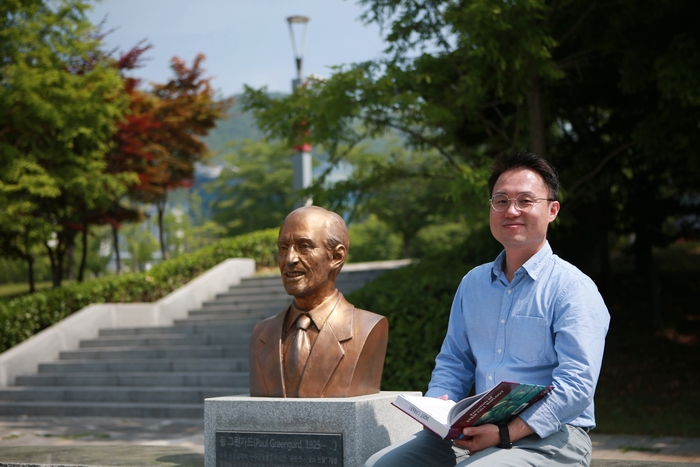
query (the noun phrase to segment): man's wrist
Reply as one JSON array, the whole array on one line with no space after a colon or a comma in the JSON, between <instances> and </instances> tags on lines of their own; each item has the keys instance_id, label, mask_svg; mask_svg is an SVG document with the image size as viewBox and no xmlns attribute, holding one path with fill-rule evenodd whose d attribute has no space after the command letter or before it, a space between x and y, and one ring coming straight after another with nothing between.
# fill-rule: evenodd
<instances>
[{"instance_id":1,"label":"man's wrist","mask_svg":"<svg viewBox=\"0 0 700 467\"><path fill-rule=\"evenodd\" d=\"M508 449L512 448L512 442L511 442L509 429L507 423L499 424L498 425L500 440L498 447L504 449Z\"/></svg>"}]
</instances>

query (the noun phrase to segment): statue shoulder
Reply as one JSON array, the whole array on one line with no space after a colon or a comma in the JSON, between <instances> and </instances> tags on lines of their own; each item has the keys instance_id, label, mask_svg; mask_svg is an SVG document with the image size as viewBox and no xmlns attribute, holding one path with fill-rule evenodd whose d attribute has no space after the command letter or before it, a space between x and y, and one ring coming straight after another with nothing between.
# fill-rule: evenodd
<instances>
[{"instance_id":1,"label":"statue shoulder","mask_svg":"<svg viewBox=\"0 0 700 467\"><path fill-rule=\"evenodd\" d=\"M387 339L389 324L387 319L385 316L369 311L357 308L355 308L355 317L356 329L361 331L359 335L366 334L368 335L381 336L381 339L385 340Z\"/></svg>"},{"instance_id":2,"label":"statue shoulder","mask_svg":"<svg viewBox=\"0 0 700 467\"><path fill-rule=\"evenodd\" d=\"M361 309L356 307L347 301L343 295L339 304L340 307L349 310L354 310L354 315L356 320L357 320L365 325L373 325L379 322L383 321L387 321L385 317L379 314L366 310Z\"/></svg>"},{"instance_id":3,"label":"statue shoulder","mask_svg":"<svg viewBox=\"0 0 700 467\"><path fill-rule=\"evenodd\" d=\"M366 323L377 323L383 321L387 321L387 318L384 316L370 311L357 308L355 308L356 318Z\"/></svg>"},{"instance_id":4,"label":"statue shoulder","mask_svg":"<svg viewBox=\"0 0 700 467\"><path fill-rule=\"evenodd\" d=\"M279 333L281 329L284 322L284 318L288 310L286 309L276 315L264 319L256 324L253 329L252 333L252 337L261 337L265 336L270 333L277 333L271 337L279 337Z\"/></svg>"}]
</instances>

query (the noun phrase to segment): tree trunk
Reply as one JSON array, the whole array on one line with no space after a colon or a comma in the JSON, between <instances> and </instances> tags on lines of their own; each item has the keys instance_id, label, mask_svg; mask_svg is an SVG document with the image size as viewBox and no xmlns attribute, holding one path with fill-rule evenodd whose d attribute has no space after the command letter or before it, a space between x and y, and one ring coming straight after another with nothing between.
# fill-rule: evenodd
<instances>
[{"instance_id":1,"label":"tree trunk","mask_svg":"<svg viewBox=\"0 0 700 467\"><path fill-rule=\"evenodd\" d=\"M26 257L28 268L28 274L29 292L30 294L35 292L35 288L34 265L35 260L33 254L28 254Z\"/></svg>"},{"instance_id":2,"label":"tree trunk","mask_svg":"<svg viewBox=\"0 0 700 467\"><path fill-rule=\"evenodd\" d=\"M24 234L24 246L26 253L25 258L27 262L28 268L28 278L29 292L30 294L35 292L34 264L35 259L33 254L31 252L31 248L29 240L29 234L28 230L25 230Z\"/></svg>"},{"instance_id":3,"label":"tree trunk","mask_svg":"<svg viewBox=\"0 0 700 467\"><path fill-rule=\"evenodd\" d=\"M163 223L164 213L166 203L166 199L165 194L162 199L157 200L156 204L158 212L158 217L159 237L162 259L164 261L168 260L168 255L165 240Z\"/></svg>"},{"instance_id":4,"label":"tree trunk","mask_svg":"<svg viewBox=\"0 0 700 467\"><path fill-rule=\"evenodd\" d=\"M62 268L60 263L57 257L60 256L46 243L45 244L50 262L51 275L52 279L52 287L56 288L60 287L62 278ZM57 249L60 248L60 242L56 247Z\"/></svg>"},{"instance_id":5,"label":"tree trunk","mask_svg":"<svg viewBox=\"0 0 700 467\"><path fill-rule=\"evenodd\" d=\"M64 275L64 271L63 267L64 265L64 261L67 249L66 247L60 248L63 243L59 243L57 247L56 258L56 262L55 275L53 287L57 288L61 286Z\"/></svg>"},{"instance_id":6,"label":"tree trunk","mask_svg":"<svg viewBox=\"0 0 700 467\"><path fill-rule=\"evenodd\" d=\"M403 234L405 235L402 235L403 240L402 243L403 254L403 258L407 259L411 258L411 251L412 241L414 237L415 239L415 235L412 237L408 237L410 236Z\"/></svg>"},{"instance_id":7,"label":"tree trunk","mask_svg":"<svg viewBox=\"0 0 700 467\"><path fill-rule=\"evenodd\" d=\"M88 225L85 221L83 225L84 228L82 234L82 251L78 277L78 282L82 283L84 280L84 272L86 265L88 238Z\"/></svg>"},{"instance_id":8,"label":"tree trunk","mask_svg":"<svg viewBox=\"0 0 700 467\"><path fill-rule=\"evenodd\" d=\"M113 223L112 228L113 242L114 248L116 265L116 269L117 275L121 275L121 264L119 244L118 229Z\"/></svg>"},{"instance_id":9,"label":"tree trunk","mask_svg":"<svg viewBox=\"0 0 700 467\"><path fill-rule=\"evenodd\" d=\"M539 81L537 75L532 78L532 86L526 96L527 101L529 125L530 131L531 151L543 157L546 157L546 127L545 127Z\"/></svg>"},{"instance_id":10,"label":"tree trunk","mask_svg":"<svg viewBox=\"0 0 700 467\"><path fill-rule=\"evenodd\" d=\"M66 266L65 275L66 279L70 281L74 278L74 254L75 246L74 242L70 242L67 246L66 253L66 262L65 260Z\"/></svg>"}]
</instances>

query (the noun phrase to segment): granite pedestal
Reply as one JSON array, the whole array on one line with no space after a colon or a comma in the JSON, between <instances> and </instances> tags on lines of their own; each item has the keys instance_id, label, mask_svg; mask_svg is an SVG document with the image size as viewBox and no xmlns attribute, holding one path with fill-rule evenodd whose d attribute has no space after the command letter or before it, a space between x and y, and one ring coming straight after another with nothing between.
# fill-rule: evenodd
<instances>
[{"instance_id":1,"label":"granite pedestal","mask_svg":"<svg viewBox=\"0 0 700 467\"><path fill-rule=\"evenodd\" d=\"M345 398L276 398L240 396L210 398L205 400L204 440L205 444L205 467L289 467L307 465L357 467L362 466L371 455L387 446L420 430L422 426L391 405L399 392L381 392L377 394ZM408 392L419 396L421 392Z\"/></svg>"}]
</instances>

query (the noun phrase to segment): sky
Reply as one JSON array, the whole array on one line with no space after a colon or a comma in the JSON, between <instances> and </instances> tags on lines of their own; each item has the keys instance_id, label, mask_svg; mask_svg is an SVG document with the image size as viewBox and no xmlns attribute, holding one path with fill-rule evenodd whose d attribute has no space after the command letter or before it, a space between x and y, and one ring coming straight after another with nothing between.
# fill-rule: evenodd
<instances>
[{"instance_id":1,"label":"sky","mask_svg":"<svg viewBox=\"0 0 700 467\"><path fill-rule=\"evenodd\" d=\"M103 31L112 31L103 39L107 49L126 51L143 40L153 46L146 54L145 66L134 71L133 75L147 82L166 82L172 75L169 65L171 57L178 56L190 65L198 53L204 53L207 59L202 63L207 75L213 77L212 85L223 96L230 96L242 92L244 84L257 88L265 86L272 92L290 92L292 79L296 77L296 66L286 17L300 15L309 17L305 50L303 56L303 73L325 77L331 74L329 67L379 58L385 46L381 39L380 28L374 24L366 26L359 20L362 10L354 0L103 0L96 3L88 18L95 24L105 21ZM301 31L297 31L296 42L300 49Z\"/></svg>"}]
</instances>

